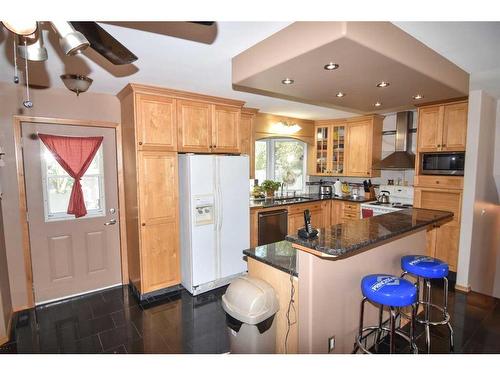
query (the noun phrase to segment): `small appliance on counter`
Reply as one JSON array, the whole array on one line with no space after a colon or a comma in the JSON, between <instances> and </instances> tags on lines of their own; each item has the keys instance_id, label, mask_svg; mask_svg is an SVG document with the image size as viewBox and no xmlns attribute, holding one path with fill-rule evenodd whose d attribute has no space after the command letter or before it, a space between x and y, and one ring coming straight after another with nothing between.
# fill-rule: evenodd
<instances>
[{"instance_id":1,"label":"small appliance on counter","mask_svg":"<svg viewBox=\"0 0 500 375\"><path fill-rule=\"evenodd\" d=\"M322 196L331 196L333 191L333 189L332 185L320 185L320 187L319 194Z\"/></svg>"},{"instance_id":2,"label":"small appliance on counter","mask_svg":"<svg viewBox=\"0 0 500 375\"><path fill-rule=\"evenodd\" d=\"M343 195L342 190L342 184L338 178L337 181L334 183L333 188L334 192L333 190L334 195L339 197Z\"/></svg>"}]
</instances>

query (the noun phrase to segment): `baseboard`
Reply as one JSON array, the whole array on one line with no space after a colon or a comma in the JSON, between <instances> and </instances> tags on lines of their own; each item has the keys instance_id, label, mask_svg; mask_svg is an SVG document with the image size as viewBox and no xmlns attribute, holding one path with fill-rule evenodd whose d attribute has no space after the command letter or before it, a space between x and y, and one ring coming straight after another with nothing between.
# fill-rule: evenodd
<instances>
[{"instance_id":1,"label":"baseboard","mask_svg":"<svg viewBox=\"0 0 500 375\"><path fill-rule=\"evenodd\" d=\"M12 332L12 324L14 312L12 311L11 310L10 315L7 323L6 332L6 336L2 337L0 337L0 345L2 345L10 341L10 335Z\"/></svg>"},{"instance_id":2,"label":"baseboard","mask_svg":"<svg viewBox=\"0 0 500 375\"><path fill-rule=\"evenodd\" d=\"M13 313L19 312L30 309L35 307L34 305L30 306L31 305L23 305L25 306L21 306L13 308Z\"/></svg>"},{"instance_id":3,"label":"baseboard","mask_svg":"<svg viewBox=\"0 0 500 375\"><path fill-rule=\"evenodd\" d=\"M457 284L455 284L455 290L462 293L468 293L472 290L471 289L470 285L466 286L462 286Z\"/></svg>"}]
</instances>

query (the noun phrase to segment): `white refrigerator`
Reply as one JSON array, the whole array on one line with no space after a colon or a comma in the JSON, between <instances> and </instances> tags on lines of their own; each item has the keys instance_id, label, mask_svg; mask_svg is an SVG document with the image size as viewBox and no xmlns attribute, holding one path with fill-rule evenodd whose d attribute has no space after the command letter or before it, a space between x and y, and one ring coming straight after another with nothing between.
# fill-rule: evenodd
<instances>
[{"instance_id":1,"label":"white refrigerator","mask_svg":"<svg viewBox=\"0 0 500 375\"><path fill-rule=\"evenodd\" d=\"M228 284L236 277L246 272L246 263L243 259L243 250L249 248L250 240L249 205L249 156L224 156L189 154L179 155L180 232L182 285L192 294L196 295Z\"/></svg>"}]
</instances>

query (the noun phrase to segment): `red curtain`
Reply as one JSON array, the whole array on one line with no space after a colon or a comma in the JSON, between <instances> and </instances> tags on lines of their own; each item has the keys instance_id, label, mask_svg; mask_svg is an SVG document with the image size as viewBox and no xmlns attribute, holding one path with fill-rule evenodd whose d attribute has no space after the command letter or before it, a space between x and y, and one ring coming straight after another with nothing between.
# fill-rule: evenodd
<instances>
[{"instance_id":1,"label":"red curtain","mask_svg":"<svg viewBox=\"0 0 500 375\"><path fill-rule=\"evenodd\" d=\"M43 134L38 134L40 139L53 155L56 160L61 166L75 181L73 185L67 212L69 214L73 214L78 218L86 215L87 211L85 206L82 189L80 181L83 176L90 165L103 140L103 136L97 137L72 137Z\"/></svg>"}]
</instances>

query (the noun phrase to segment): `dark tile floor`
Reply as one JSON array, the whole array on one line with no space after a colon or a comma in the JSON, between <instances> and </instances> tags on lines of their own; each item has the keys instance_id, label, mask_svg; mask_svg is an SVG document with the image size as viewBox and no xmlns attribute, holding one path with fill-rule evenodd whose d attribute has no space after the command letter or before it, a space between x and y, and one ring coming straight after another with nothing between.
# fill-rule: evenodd
<instances>
[{"instance_id":1,"label":"dark tile floor","mask_svg":"<svg viewBox=\"0 0 500 375\"><path fill-rule=\"evenodd\" d=\"M118 287L53 304L43 306L18 314L14 329L13 341L0 348L0 353L225 353L229 351L229 343L225 328L225 315L221 305L221 297L226 288L221 288L197 297L192 296L184 290L165 296L150 299L140 304L128 287ZM36 330L35 314L40 329Z\"/></svg>"},{"instance_id":2,"label":"dark tile floor","mask_svg":"<svg viewBox=\"0 0 500 375\"><path fill-rule=\"evenodd\" d=\"M14 328L13 341L0 348L0 353L225 353L230 350L225 325L225 315L221 305L221 298L225 287L193 298L184 290L166 296L154 298L139 304L128 287L118 287L54 304L38 307L36 313L39 326L37 331L35 322L35 310L31 310L18 315ZM455 353L500 353L500 300L475 293L464 294L449 292L449 308L455 333ZM447 328L442 327L431 328L433 353L449 353ZM440 304L443 292L436 285L433 289L433 301ZM423 335L418 342L420 351L424 353L425 341ZM387 352L387 347L381 346L380 352Z\"/></svg>"}]
</instances>

